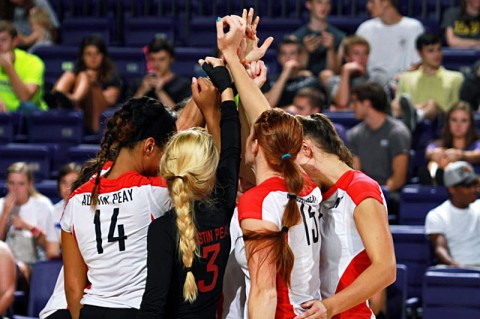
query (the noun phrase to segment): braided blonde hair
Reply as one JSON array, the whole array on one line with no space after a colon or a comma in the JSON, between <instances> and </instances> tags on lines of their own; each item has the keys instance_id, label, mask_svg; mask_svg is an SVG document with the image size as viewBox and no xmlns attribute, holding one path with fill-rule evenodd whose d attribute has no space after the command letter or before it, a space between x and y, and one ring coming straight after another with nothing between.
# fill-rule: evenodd
<instances>
[{"instance_id":1,"label":"braided blonde hair","mask_svg":"<svg viewBox=\"0 0 480 319\"><path fill-rule=\"evenodd\" d=\"M217 149L212 137L204 129L195 128L176 133L168 143L160 164L160 174L167 180L169 192L177 217L176 222L179 236L178 245L183 264L187 272L183 292L184 299L191 303L196 299L198 291L194 275L191 270L195 253L197 249L196 240L196 228L194 222L194 201L205 199L212 192L215 180L215 173L218 165L219 157Z\"/></svg>"}]
</instances>

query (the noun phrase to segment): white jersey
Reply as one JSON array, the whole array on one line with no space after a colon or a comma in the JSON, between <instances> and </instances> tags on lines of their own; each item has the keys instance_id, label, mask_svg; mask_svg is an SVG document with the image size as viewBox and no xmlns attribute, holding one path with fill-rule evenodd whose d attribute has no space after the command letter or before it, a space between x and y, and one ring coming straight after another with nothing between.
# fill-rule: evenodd
<instances>
[{"instance_id":1,"label":"white jersey","mask_svg":"<svg viewBox=\"0 0 480 319\"><path fill-rule=\"evenodd\" d=\"M35 195L29 197L28 201L24 204L20 206L14 206L10 214L10 219L8 225L8 230L6 238L6 242L9 246L16 260L28 263L33 263L45 258L45 251L38 245L36 245L31 231L27 229L17 229L11 224L11 220L16 216L19 216L26 221L34 226L39 228L46 233L50 213L51 215L52 203L48 198L42 195ZM4 198L0 198L0 207L3 208L4 203ZM3 215L3 209L1 211Z\"/></svg>"},{"instance_id":2,"label":"white jersey","mask_svg":"<svg viewBox=\"0 0 480 319\"><path fill-rule=\"evenodd\" d=\"M297 198L297 202L302 216L300 224L288 228L288 243L294 254L294 264L291 275L291 284L289 288L282 280L277 280L277 302L276 317L293 317L305 311L300 304L313 299L320 299L320 282L319 271L320 249L321 240L319 226L321 217L319 212L322 196L319 188L307 177L304 188ZM283 179L276 177L267 180L246 192L241 196L238 208L239 221L249 218L267 221L276 225L278 229L282 229L282 219L288 199L288 192ZM246 300L244 317L247 318L248 302L248 297L250 289L250 278L244 249L243 240L236 240L235 255L246 276Z\"/></svg>"},{"instance_id":3,"label":"white jersey","mask_svg":"<svg viewBox=\"0 0 480 319\"><path fill-rule=\"evenodd\" d=\"M350 285L371 263L364 246L354 220L354 213L357 206L368 197L378 200L381 204L385 205L385 200L379 184L360 171L350 170L344 174L324 195L324 200L321 205L321 211L323 215L321 222L321 229L322 245L320 259L321 293L323 298L327 298L339 292ZM336 319L354 318L358 319L375 318L375 317L365 301L359 305L337 315Z\"/></svg>"},{"instance_id":4,"label":"white jersey","mask_svg":"<svg viewBox=\"0 0 480 319\"><path fill-rule=\"evenodd\" d=\"M63 211L65 207L65 200L62 199L62 200L57 203L53 206L47 226L46 233L46 240L50 242L60 242L61 235L61 231L60 220L63 213Z\"/></svg>"},{"instance_id":5,"label":"white jersey","mask_svg":"<svg viewBox=\"0 0 480 319\"><path fill-rule=\"evenodd\" d=\"M449 199L439 206L430 211L426 216L425 231L427 235L434 234L444 234L450 253L454 260L462 264L480 266L480 200L477 200L466 208L462 209L453 206Z\"/></svg>"},{"instance_id":6,"label":"white jersey","mask_svg":"<svg viewBox=\"0 0 480 319\"><path fill-rule=\"evenodd\" d=\"M148 227L152 220L164 214L171 207L166 182L160 178L147 178L135 172L128 172L116 179L101 178L100 183L97 209L92 210L90 195L94 185L94 178L81 186L73 193L66 206L61 221L62 230L73 234L76 240L82 256L88 268L88 280L91 284L85 291L81 303L91 305L110 308L139 308L145 287L146 279L146 261L147 257L146 240Z\"/></svg>"},{"instance_id":7,"label":"white jersey","mask_svg":"<svg viewBox=\"0 0 480 319\"><path fill-rule=\"evenodd\" d=\"M365 38L370 44L370 52L368 62L368 71L370 75L376 78L381 78L387 81L391 79L397 73L406 71L410 66L421 61L417 52L415 44L416 38L425 31L423 26L418 20L407 17L402 17L401 21L395 24L390 25L384 24L380 18L376 18L365 21L357 29L356 34Z\"/></svg>"}]
</instances>

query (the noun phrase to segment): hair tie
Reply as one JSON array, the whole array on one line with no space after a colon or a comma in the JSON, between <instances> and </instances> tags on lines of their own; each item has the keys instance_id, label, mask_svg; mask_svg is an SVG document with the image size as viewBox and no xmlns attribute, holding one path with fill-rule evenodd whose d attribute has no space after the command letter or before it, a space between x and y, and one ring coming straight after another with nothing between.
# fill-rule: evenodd
<instances>
[{"instance_id":1,"label":"hair tie","mask_svg":"<svg viewBox=\"0 0 480 319\"><path fill-rule=\"evenodd\" d=\"M186 267L185 269L187 273L190 272L192 272L192 268L190 267Z\"/></svg>"},{"instance_id":2,"label":"hair tie","mask_svg":"<svg viewBox=\"0 0 480 319\"><path fill-rule=\"evenodd\" d=\"M289 227L285 226L283 226L281 230L282 232L287 233L288 233Z\"/></svg>"},{"instance_id":3,"label":"hair tie","mask_svg":"<svg viewBox=\"0 0 480 319\"><path fill-rule=\"evenodd\" d=\"M179 178L180 179L183 181L185 181L184 177L182 176L174 176L173 179Z\"/></svg>"},{"instance_id":4,"label":"hair tie","mask_svg":"<svg viewBox=\"0 0 480 319\"><path fill-rule=\"evenodd\" d=\"M296 200L297 199L297 195L293 194L287 194L287 198L289 199L293 199Z\"/></svg>"},{"instance_id":5,"label":"hair tie","mask_svg":"<svg viewBox=\"0 0 480 319\"><path fill-rule=\"evenodd\" d=\"M281 158L283 160L286 158L291 157L291 154L287 153L286 153L282 155Z\"/></svg>"}]
</instances>

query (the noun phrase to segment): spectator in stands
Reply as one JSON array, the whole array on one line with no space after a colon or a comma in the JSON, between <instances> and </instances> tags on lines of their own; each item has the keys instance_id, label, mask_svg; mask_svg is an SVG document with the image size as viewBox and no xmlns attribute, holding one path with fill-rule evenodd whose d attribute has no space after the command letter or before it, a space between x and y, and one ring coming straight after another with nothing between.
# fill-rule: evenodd
<instances>
[{"instance_id":1,"label":"spectator in stands","mask_svg":"<svg viewBox=\"0 0 480 319\"><path fill-rule=\"evenodd\" d=\"M461 0L461 4L460 7L453 7L448 9L444 14L441 27L445 30L445 37L447 44L451 47L471 49L480 49L480 1L476 0Z\"/></svg>"},{"instance_id":2,"label":"spectator in stands","mask_svg":"<svg viewBox=\"0 0 480 319\"><path fill-rule=\"evenodd\" d=\"M446 166L450 163L462 160L477 165L480 161L480 140L476 131L473 112L469 104L459 100L448 112L442 130L442 134L441 139L431 143L427 146L426 153L426 158L429 162L428 167L431 177L435 179L436 184L443 185L443 172ZM479 165L476 169L480 169Z\"/></svg>"},{"instance_id":3,"label":"spectator in stands","mask_svg":"<svg viewBox=\"0 0 480 319\"><path fill-rule=\"evenodd\" d=\"M480 244L480 200L477 199L477 195L479 182L479 176L475 174L472 166L468 163L464 161L459 161L450 164L446 167L444 177L444 184L447 188L449 195L449 199L428 213L426 217L425 230L433 246L434 251L439 263L454 266L480 266L480 251L478 248Z\"/></svg>"},{"instance_id":4,"label":"spectator in stands","mask_svg":"<svg viewBox=\"0 0 480 319\"><path fill-rule=\"evenodd\" d=\"M417 20L407 17L401 15L398 8L398 0L367 0L367 8L373 18L364 22L357 29L356 34L363 37L369 42L371 49L368 64L368 70L371 75L375 73L382 74L385 84L398 73L405 71L420 60L415 49L415 40L424 30L422 24Z\"/></svg>"},{"instance_id":5,"label":"spectator in stands","mask_svg":"<svg viewBox=\"0 0 480 319\"><path fill-rule=\"evenodd\" d=\"M416 48L422 60L421 65L418 70L407 72L401 75L395 99L392 103L393 114L396 116L402 115L405 123L413 133L416 127L416 124L426 118L432 120L448 111L459 99L459 91L463 80L463 76L460 72L447 70L442 66L442 51L441 40L439 36L425 32L416 39Z\"/></svg>"},{"instance_id":6,"label":"spectator in stands","mask_svg":"<svg viewBox=\"0 0 480 319\"><path fill-rule=\"evenodd\" d=\"M468 102L472 107L474 111L478 111L480 108L480 90L478 89L480 86L480 60L478 60L472 66L465 69L464 76L464 80L460 89L460 99Z\"/></svg>"},{"instance_id":7,"label":"spectator in stands","mask_svg":"<svg viewBox=\"0 0 480 319\"><path fill-rule=\"evenodd\" d=\"M407 172L411 140L410 131L399 121L386 114L388 107L387 95L383 87L375 82L367 82L352 88L352 104L355 117L362 121L347 132L350 147L354 157L354 168L360 170L375 180L389 191L389 195L393 192L399 190L405 183L407 179Z\"/></svg>"},{"instance_id":8,"label":"spectator in stands","mask_svg":"<svg viewBox=\"0 0 480 319\"><path fill-rule=\"evenodd\" d=\"M101 36L94 34L85 37L80 46L78 59L73 71L66 71L55 84L52 93L47 100L51 107L76 108L81 108L84 112L84 125L87 133L94 133L98 132L100 124L100 116L106 109L115 105L120 95L121 81L114 64L109 57L107 47Z\"/></svg>"},{"instance_id":9,"label":"spectator in stands","mask_svg":"<svg viewBox=\"0 0 480 319\"><path fill-rule=\"evenodd\" d=\"M10 18L15 25L19 33L26 35L30 35L33 31L29 22L29 17L31 14L33 9L41 8L47 11L52 23L52 31L53 39L55 39L58 30L60 26L59 21L55 12L52 8L48 0L8 0L14 7L12 11L11 11L14 15Z\"/></svg>"},{"instance_id":10,"label":"spectator in stands","mask_svg":"<svg viewBox=\"0 0 480 319\"><path fill-rule=\"evenodd\" d=\"M338 67L336 61L337 51L343 38L346 34L328 23L328 16L331 12L332 0L306 0L305 6L310 13L310 18L309 23L296 30L293 34L299 43L302 43L303 52L306 56L306 60L307 69L311 71L314 75L318 75L321 71L327 69L337 73Z\"/></svg>"},{"instance_id":11,"label":"spectator in stands","mask_svg":"<svg viewBox=\"0 0 480 319\"><path fill-rule=\"evenodd\" d=\"M68 163L61 167L58 173L57 183L58 191L61 196L62 200L54 205L47 225L46 234L46 253L48 259L55 259L60 257L60 252L61 232L60 221L63 210L70 195L73 182L79 177L81 170L81 166L75 163Z\"/></svg>"},{"instance_id":12,"label":"spectator in stands","mask_svg":"<svg viewBox=\"0 0 480 319\"><path fill-rule=\"evenodd\" d=\"M29 17L29 21L32 31L30 35L19 34L19 42L21 46L29 47L29 52L33 52L36 47L44 45L49 45L53 44L52 23L48 11L42 8L32 8Z\"/></svg>"},{"instance_id":13,"label":"spectator in stands","mask_svg":"<svg viewBox=\"0 0 480 319\"><path fill-rule=\"evenodd\" d=\"M164 38L160 37L153 40L147 45L147 62L151 68L150 72L144 77L140 85L133 85L138 88L134 94L134 97L146 96L158 99L166 106L170 108L176 103L180 102L187 97L191 96L191 82L187 79L181 76L176 75L171 69L175 56L174 45Z\"/></svg>"},{"instance_id":14,"label":"spectator in stands","mask_svg":"<svg viewBox=\"0 0 480 319\"><path fill-rule=\"evenodd\" d=\"M320 73L320 78L329 98L330 104L335 104L330 107L333 110L341 110L350 109L351 97L351 88L359 84L367 82L369 80L370 76L367 70L367 65L370 48L368 41L361 36L353 35L345 38L342 44L344 56L346 62L341 68L340 74L338 75L329 70L325 70Z\"/></svg>"},{"instance_id":15,"label":"spectator in stands","mask_svg":"<svg viewBox=\"0 0 480 319\"><path fill-rule=\"evenodd\" d=\"M2 241L0 241L0 304L0 318L4 315L9 307L13 304L14 298L14 293L16 289L16 267L15 260L12 253L7 244Z\"/></svg>"},{"instance_id":16,"label":"spectator in stands","mask_svg":"<svg viewBox=\"0 0 480 319\"><path fill-rule=\"evenodd\" d=\"M317 77L313 75L311 71L301 68L300 55L301 47L297 40L289 37L282 40L278 47L278 61L282 68L281 74L277 75L266 84L267 88L267 93L265 94L269 103L273 107L286 107L292 103L296 93L301 89L307 87L312 87L321 90L321 84Z\"/></svg>"},{"instance_id":17,"label":"spectator in stands","mask_svg":"<svg viewBox=\"0 0 480 319\"><path fill-rule=\"evenodd\" d=\"M302 89L298 91L293 100L293 104L286 108L285 110L290 113L296 115L308 115L317 113L321 112L325 103L325 96L321 91L314 88L307 87Z\"/></svg>"},{"instance_id":18,"label":"spectator in stands","mask_svg":"<svg viewBox=\"0 0 480 319\"><path fill-rule=\"evenodd\" d=\"M34 110L46 110L48 105L42 100L43 88L43 84L44 64L38 57L21 50L15 48L15 43L17 39L17 33L15 27L10 22L4 21L0 21L0 112L10 111L19 111L26 114Z\"/></svg>"},{"instance_id":19,"label":"spectator in stands","mask_svg":"<svg viewBox=\"0 0 480 319\"><path fill-rule=\"evenodd\" d=\"M30 265L38 261L43 257L46 244L46 236L47 222L52 209L52 204L48 198L40 194L35 190L32 171L25 162L16 162L9 166L7 172L7 183L8 193L4 198L0 198L0 207L1 211L0 220L0 240L5 240L10 247L19 265L20 270L25 277L29 279Z\"/></svg>"}]
</instances>

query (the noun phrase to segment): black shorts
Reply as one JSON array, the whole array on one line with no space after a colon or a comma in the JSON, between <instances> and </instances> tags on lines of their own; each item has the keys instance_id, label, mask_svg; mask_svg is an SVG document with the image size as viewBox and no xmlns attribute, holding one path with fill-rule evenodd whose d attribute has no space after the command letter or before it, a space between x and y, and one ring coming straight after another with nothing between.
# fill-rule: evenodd
<instances>
[{"instance_id":1,"label":"black shorts","mask_svg":"<svg viewBox=\"0 0 480 319\"><path fill-rule=\"evenodd\" d=\"M89 305L84 305L80 311L80 319L128 319L135 318L139 309L131 308L108 308Z\"/></svg>"},{"instance_id":2,"label":"black shorts","mask_svg":"<svg viewBox=\"0 0 480 319\"><path fill-rule=\"evenodd\" d=\"M47 319L71 319L71 315L69 310L67 309L61 309L63 310L58 310L46 318Z\"/></svg>"}]
</instances>

